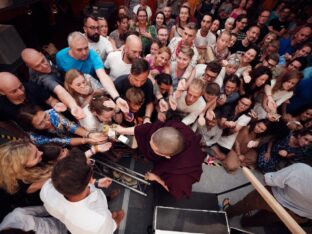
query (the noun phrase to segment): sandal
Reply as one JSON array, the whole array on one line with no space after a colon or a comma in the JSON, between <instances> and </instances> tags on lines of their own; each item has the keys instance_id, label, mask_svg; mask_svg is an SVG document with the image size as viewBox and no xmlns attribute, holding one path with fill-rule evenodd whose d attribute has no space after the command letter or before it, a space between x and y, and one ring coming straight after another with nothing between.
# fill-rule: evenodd
<instances>
[{"instance_id":1,"label":"sandal","mask_svg":"<svg viewBox=\"0 0 312 234\"><path fill-rule=\"evenodd\" d=\"M225 211L231 206L230 203L230 199L229 198L225 198L222 203L222 210Z\"/></svg>"}]
</instances>

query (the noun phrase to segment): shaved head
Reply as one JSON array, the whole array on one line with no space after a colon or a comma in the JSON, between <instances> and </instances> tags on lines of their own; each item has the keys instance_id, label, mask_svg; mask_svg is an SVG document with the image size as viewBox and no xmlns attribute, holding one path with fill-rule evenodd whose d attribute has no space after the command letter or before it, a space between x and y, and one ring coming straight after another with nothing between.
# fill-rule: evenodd
<instances>
[{"instance_id":1,"label":"shaved head","mask_svg":"<svg viewBox=\"0 0 312 234\"><path fill-rule=\"evenodd\" d=\"M6 96L11 103L16 104L20 104L24 102L26 98L25 94L25 90L23 85L20 81L14 74L7 72L0 72L0 94Z\"/></svg>"},{"instance_id":2,"label":"shaved head","mask_svg":"<svg viewBox=\"0 0 312 234\"><path fill-rule=\"evenodd\" d=\"M134 35L129 35L126 40L125 47L124 46L124 51L128 60L132 63L133 59L138 58L140 57L142 50L142 44L141 40L138 36Z\"/></svg>"},{"instance_id":3,"label":"shaved head","mask_svg":"<svg viewBox=\"0 0 312 234\"><path fill-rule=\"evenodd\" d=\"M26 65L33 70L37 72L44 73L46 74L51 72L51 66L45 56L40 52L34 49L30 48L27 48L22 51L21 56Z\"/></svg>"},{"instance_id":4,"label":"shaved head","mask_svg":"<svg viewBox=\"0 0 312 234\"><path fill-rule=\"evenodd\" d=\"M151 147L156 154L167 157L167 158L178 154L183 151L184 147L184 138L180 131L172 127L164 127L159 129L152 135L150 143Z\"/></svg>"}]
</instances>

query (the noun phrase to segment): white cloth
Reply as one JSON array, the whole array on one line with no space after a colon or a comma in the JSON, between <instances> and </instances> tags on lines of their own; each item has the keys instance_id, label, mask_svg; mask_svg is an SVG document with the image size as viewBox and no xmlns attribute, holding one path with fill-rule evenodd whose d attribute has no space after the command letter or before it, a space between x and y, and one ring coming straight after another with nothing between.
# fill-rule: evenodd
<instances>
[{"instance_id":1,"label":"white cloth","mask_svg":"<svg viewBox=\"0 0 312 234\"><path fill-rule=\"evenodd\" d=\"M275 102L277 107L278 107L288 100L293 96L293 91L279 90L273 93L272 92L272 97ZM258 119L265 119L267 115L267 113L264 109L261 102L260 104L259 102L255 104L254 109L257 113L258 117ZM276 81L277 80L273 79L271 81L271 88L273 89L276 83Z\"/></svg>"},{"instance_id":2,"label":"white cloth","mask_svg":"<svg viewBox=\"0 0 312 234\"><path fill-rule=\"evenodd\" d=\"M27 232L30 231L34 231L35 233L54 234L67 234L67 230L64 224L58 220L53 217L48 217L48 213L43 206L31 206L33 207L16 208L6 216L3 220L0 225L0 230L3 230L11 228L15 228L20 229Z\"/></svg>"},{"instance_id":3,"label":"white cloth","mask_svg":"<svg viewBox=\"0 0 312 234\"><path fill-rule=\"evenodd\" d=\"M198 131L202 136L201 142L207 146L209 147L216 143L219 139L221 137L222 133L223 130L217 125L211 128L212 129L207 129L207 126L202 126L198 127Z\"/></svg>"},{"instance_id":4,"label":"white cloth","mask_svg":"<svg viewBox=\"0 0 312 234\"><path fill-rule=\"evenodd\" d=\"M44 204L44 206L49 213L64 223L69 231L73 234L112 234L116 230L117 226L115 222L112 217L112 215L108 208L107 200L104 194L100 189L96 189L94 185L90 185L90 193L87 197L80 201L76 202L72 202L68 201L65 197L56 190L53 185L50 178L43 186L40 193L40 197Z\"/></svg>"},{"instance_id":5,"label":"white cloth","mask_svg":"<svg viewBox=\"0 0 312 234\"><path fill-rule=\"evenodd\" d=\"M207 36L208 44L209 45L214 45L216 42L216 35L209 31Z\"/></svg>"},{"instance_id":6,"label":"white cloth","mask_svg":"<svg viewBox=\"0 0 312 234\"><path fill-rule=\"evenodd\" d=\"M176 60L176 51L178 43L183 39L180 37L173 37L168 46L171 51L171 62L177 61ZM190 65L194 67L196 66L199 56L196 46L195 48L195 43L193 43L191 48L194 50L194 54L192 58L191 64Z\"/></svg>"},{"instance_id":7,"label":"white cloth","mask_svg":"<svg viewBox=\"0 0 312 234\"><path fill-rule=\"evenodd\" d=\"M130 72L132 64L128 64L123 61L122 58L122 51L116 51L112 52L108 55L106 60L104 64L106 69L110 69L109 76L114 80L120 76L123 75L130 74Z\"/></svg>"},{"instance_id":8,"label":"white cloth","mask_svg":"<svg viewBox=\"0 0 312 234\"><path fill-rule=\"evenodd\" d=\"M89 48L94 50L101 58L103 63L109 53L113 51L113 48L111 42L109 40L102 36L100 36L100 38L98 42L93 42L89 41L88 44L89 44Z\"/></svg>"},{"instance_id":9,"label":"white cloth","mask_svg":"<svg viewBox=\"0 0 312 234\"><path fill-rule=\"evenodd\" d=\"M271 186L272 192L277 201L284 207L285 207L302 217L312 219L312 188L311 183L312 173L312 169L309 165L302 163L296 163L279 171L270 173L266 173L264 178L267 185Z\"/></svg>"},{"instance_id":10,"label":"white cloth","mask_svg":"<svg viewBox=\"0 0 312 234\"><path fill-rule=\"evenodd\" d=\"M148 20L149 21L152 15L152 12L150 7L149 6L145 6L147 7L145 8L147 12ZM139 4L135 6L134 5L133 12L136 16L137 14L138 9L142 6Z\"/></svg>"},{"instance_id":11,"label":"white cloth","mask_svg":"<svg viewBox=\"0 0 312 234\"><path fill-rule=\"evenodd\" d=\"M101 132L103 129L103 125L92 113L89 108L89 104L88 104L82 109L84 114L85 114L85 118L84 118L80 120L79 121L80 126L84 128L89 131L96 132Z\"/></svg>"},{"instance_id":12,"label":"white cloth","mask_svg":"<svg viewBox=\"0 0 312 234\"><path fill-rule=\"evenodd\" d=\"M217 142L218 144L219 145L227 149L231 150L235 142L236 138L238 134L238 132L236 132L232 134L227 136L221 136ZM251 119L252 118L248 116L244 114L243 113L235 122L236 124L243 127L243 126L247 126Z\"/></svg>"},{"instance_id":13,"label":"white cloth","mask_svg":"<svg viewBox=\"0 0 312 234\"><path fill-rule=\"evenodd\" d=\"M209 31L207 35L207 36L202 37L204 36L201 35L201 29L199 29L196 34L195 41L196 48L197 47L207 47L208 45L212 45L216 43L216 36L212 33Z\"/></svg>"},{"instance_id":14,"label":"white cloth","mask_svg":"<svg viewBox=\"0 0 312 234\"><path fill-rule=\"evenodd\" d=\"M184 91L179 99L177 99L177 110L182 112L184 113L188 113L188 115L183 118L182 121L184 124L189 125L190 125L195 122L196 119L206 106L206 102L204 101L203 97L200 97L196 102L191 105L187 105L185 101L185 100L187 93L188 92Z\"/></svg>"}]
</instances>

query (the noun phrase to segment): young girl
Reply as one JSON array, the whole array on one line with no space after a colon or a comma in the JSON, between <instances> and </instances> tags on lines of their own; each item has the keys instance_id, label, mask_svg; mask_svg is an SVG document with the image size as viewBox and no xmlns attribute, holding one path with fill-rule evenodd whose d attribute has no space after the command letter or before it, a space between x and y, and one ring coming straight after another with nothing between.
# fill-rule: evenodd
<instances>
[{"instance_id":1,"label":"young girl","mask_svg":"<svg viewBox=\"0 0 312 234\"><path fill-rule=\"evenodd\" d=\"M233 147L229 153L228 153L226 158L222 162L223 166L228 172L232 172L238 169L241 165L245 166L249 165L253 165L256 163L257 153L256 149L259 145L260 141L260 137L262 137L263 133L267 130L269 122L265 120L259 120L252 123L248 126L243 127L239 132Z\"/></svg>"},{"instance_id":2,"label":"young girl","mask_svg":"<svg viewBox=\"0 0 312 234\"><path fill-rule=\"evenodd\" d=\"M286 114L286 108L287 102L293 95L293 91L296 86L303 76L301 72L295 71L291 71L293 72L286 72L276 79L271 80L271 95L276 105L276 109L275 110L271 110L268 106L268 100L266 95L264 95L262 101L262 105L259 103L256 104L254 108L258 115L259 120L260 119L267 118L271 121L275 121L279 120L273 117L276 117L277 109L277 108L282 105L282 114Z\"/></svg>"},{"instance_id":3,"label":"young girl","mask_svg":"<svg viewBox=\"0 0 312 234\"><path fill-rule=\"evenodd\" d=\"M208 62L216 60L219 62L226 59L229 55L230 51L229 53L228 44L229 46L231 36L229 32L227 31L223 31L218 38L215 45L208 45L207 50L207 58Z\"/></svg>"},{"instance_id":4,"label":"young girl","mask_svg":"<svg viewBox=\"0 0 312 234\"><path fill-rule=\"evenodd\" d=\"M95 92L92 97L90 103L88 107L91 114L93 115L88 115L84 120L85 125L90 126L88 127L94 130L92 131L97 131L101 132L103 129L103 125L106 124L111 124L113 120L116 122L121 122L121 121L115 118L116 109L116 105L115 104L108 94L109 93L103 92Z\"/></svg>"},{"instance_id":5,"label":"young girl","mask_svg":"<svg viewBox=\"0 0 312 234\"><path fill-rule=\"evenodd\" d=\"M151 60L158 54L161 47L161 42L158 40L153 40L150 48L150 53L146 55L145 59L148 61Z\"/></svg>"},{"instance_id":6,"label":"young girl","mask_svg":"<svg viewBox=\"0 0 312 234\"><path fill-rule=\"evenodd\" d=\"M170 49L167 47L161 47L157 54L152 57L146 58L150 66L150 72L149 76L152 80L154 84L155 82L154 78L157 74L164 73L170 74L170 65L169 60L170 62L171 53Z\"/></svg>"},{"instance_id":7,"label":"young girl","mask_svg":"<svg viewBox=\"0 0 312 234\"><path fill-rule=\"evenodd\" d=\"M143 104L144 104L145 98L144 92L140 89L135 87L131 87L126 91L126 95L125 95L127 103L128 103L130 112L128 113L123 113L123 121L122 125L127 127L139 125L143 123L144 114L140 110Z\"/></svg>"}]
</instances>

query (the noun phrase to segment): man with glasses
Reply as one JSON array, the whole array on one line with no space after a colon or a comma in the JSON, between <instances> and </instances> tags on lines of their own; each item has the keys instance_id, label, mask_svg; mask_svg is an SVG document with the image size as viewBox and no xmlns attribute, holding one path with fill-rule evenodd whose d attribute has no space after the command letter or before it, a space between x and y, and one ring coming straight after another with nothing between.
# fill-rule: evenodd
<instances>
[{"instance_id":1,"label":"man with glasses","mask_svg":"<svg viewBox=\"0 0 312 234\"><path fill-rule=\"evenodd\" d=\"M88 39L89 49L93 49L101 58L103 62L105 60L107 56L113 49L112 45L110 41L104 37L100 35L99 30L98 18L93 15L88 15L84 18L83 22L84 24L83 29Z\"/></svg>"},{"instance_id":2,"label":"man with glasses","mask_svg":"<svg viewBox=\"0 0 312 234\"><path fill-rule=\"evenodd\" d=\"M93 170L92 165L88 165L88 162L83 152L79 150L75 149L70 151L68 156L58 161L53 169L51 177L43 186L40 193L40 197L44 204L44 206L49 213L65 224L68 230L72 233L87 233L110 234L116 230L124 217L124 211L121 210L111 213L108 208L107 199L101 188L105 188L109 187L112 181L110 178L104 178L97 180L93 180Z\"/></svg>"},{"instance_id":3,"label":"man with glasses","mask_svg":"<svg viewBox=\"0 0 312 234\"><path fill-rule=\"evenodd\" d=\"M214 82L219 84L221 83L222 85L222 80L221 82L217 82L216 80L222 68L222 67L218 62L214 61L207 63L204 73L200 76L197 78L199 78L205 82L205 84L212 83ZM197 74L197 71L196 72Z\"/></svg>"}]
</instances>

